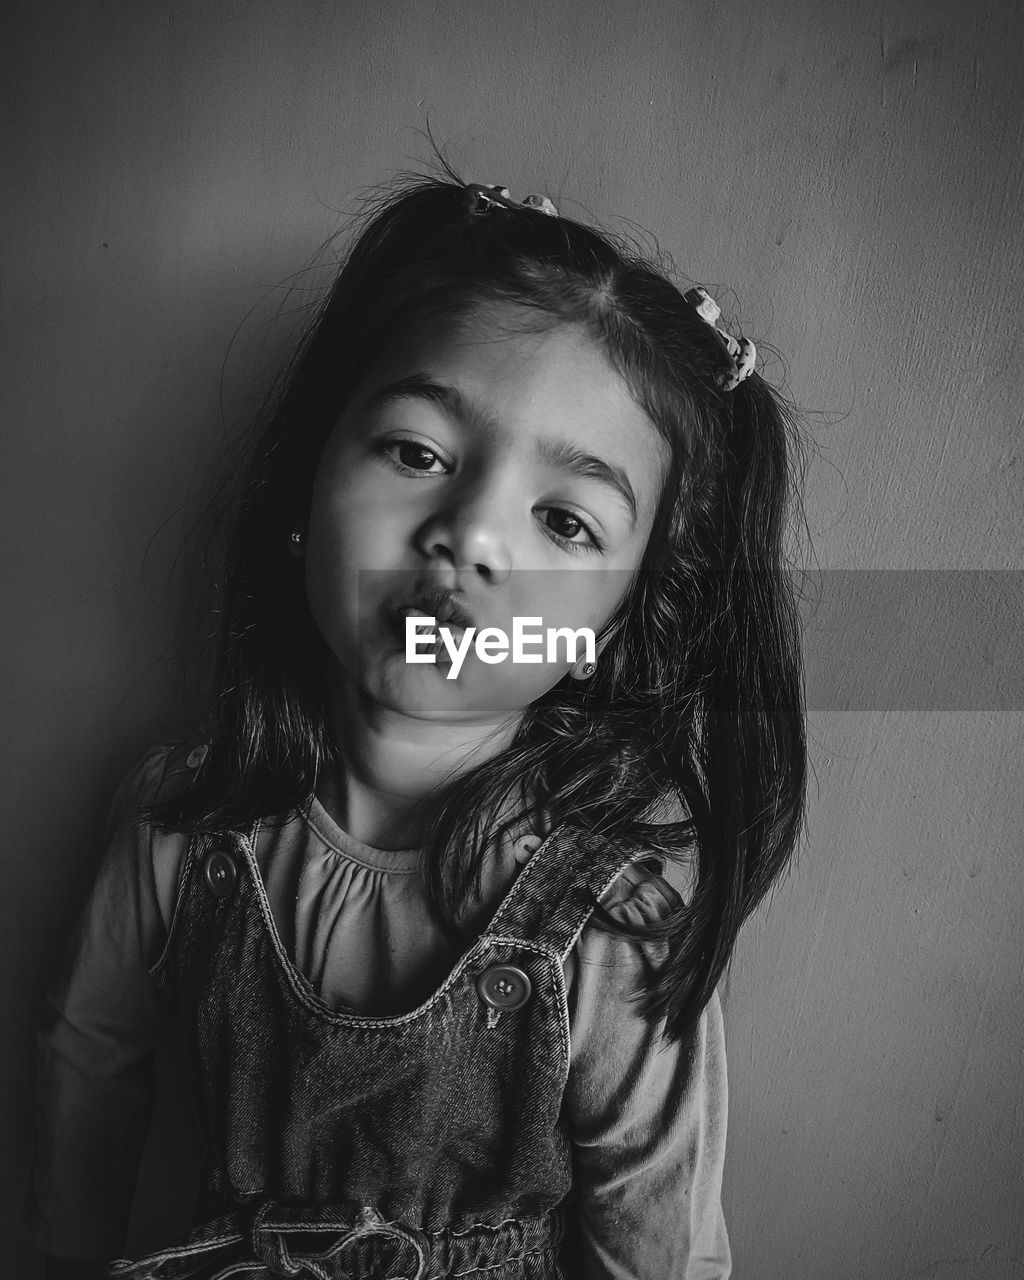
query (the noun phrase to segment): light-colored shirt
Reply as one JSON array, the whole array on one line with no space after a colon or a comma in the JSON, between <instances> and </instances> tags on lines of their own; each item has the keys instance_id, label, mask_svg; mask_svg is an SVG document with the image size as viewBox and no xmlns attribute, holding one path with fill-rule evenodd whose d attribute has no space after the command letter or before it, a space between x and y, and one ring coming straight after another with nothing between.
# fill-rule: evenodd
<instances>
[{"instance_id":1,"label":"light-colored shirt","mask_svg":"<svg viewBox=\"0 0 1024 1280\"><path fill-rule=\"evenodd\" d=\"M629 999L639 988L645 960L636 944L588 925L565 962L571 1034L570 1072L564 1101L571 1134L581 1222L584 1274L591 1280L726 1280L732 1264L720 1202L727 1103L724 1033L717 996L682 1043L666 1044ZM120 1252L153 1095L152 1055L166 1011L148 974L165 943L188 837L156 831L136 816L165 780L170 752L158 747L128 776L115 799L110 844L75 934L63 978L49 994L40 1035L37 1147L31 1198L31 1227L39 1247L56 1257L112 1257ZM278 931L291 958L327 1004L381 1017L413 1009L436 990L459 957L429 911L419 850L377 850L352 838L315 799L308 813L262 829L255 851ZM679 901L679 873L633 865L619 877L609 898L616 916L635 924L650 922ZM541 839L533 833L505 843L484 868L480 923L482 929Z\"/></svg>"}]
</instances>

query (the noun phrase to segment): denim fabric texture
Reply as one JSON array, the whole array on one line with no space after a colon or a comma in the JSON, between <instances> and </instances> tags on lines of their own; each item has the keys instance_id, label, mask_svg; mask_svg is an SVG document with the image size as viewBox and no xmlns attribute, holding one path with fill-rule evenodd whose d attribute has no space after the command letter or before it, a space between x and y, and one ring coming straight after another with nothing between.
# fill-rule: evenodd
<instances>
[{"instance_id":1,"label":"denim fabric texture","mask_svg":"<svg viewBox=\"0 0 1024 1280\"><path fill-rule=\"evenodd\" d=\"M255 860L255 832L192 841L166 948L150 976L177 1003L204 1143L205 1194L201 1223L184 1242L135 1263L112 1263L109 1275L137 1280L203 1280L292 1276L433 1280L452 1275L494 1280L570 1280L576 1273L571 1239L572 1156L562 1103L569 1070L569 1018L563 965L592 910L591 894L600 897L642 850L614 848L559 829L534 853L483 932L428 1001L398 1017L370 1017L328 1007L289 958L281 942ZM529 978L530 994L519 1007L495 1008L478 989L478 979L496 966L513 966Z\"/></svg>"}]
</instances>

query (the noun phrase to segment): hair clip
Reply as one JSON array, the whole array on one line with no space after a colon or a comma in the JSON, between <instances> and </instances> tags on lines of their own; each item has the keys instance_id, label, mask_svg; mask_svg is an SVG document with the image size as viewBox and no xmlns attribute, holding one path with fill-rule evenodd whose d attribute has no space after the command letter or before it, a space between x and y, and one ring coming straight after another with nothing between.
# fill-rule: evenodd
<instances>
[{"instance_id":1,"label":"hair clip","mask_svg":"<svg viewBox=\"0 0 1024 1280\"><path fill-rule=\"evenodd\" d=\"M694 307L698 314L713 330L722 343L733 362L733 372L722 385L724 390L731 391L755 370L756 346L748 339L734 337L718 324L722 310L703 287L696 286L684 293L684 300Z\"/></svg>"},{"instance_id":2,"label":"hair clip","mask_svg":"<svg viewBox=\"0 0 1024 1280\"><path fill-rule=\"evenodd\" d=\"M508 188L496 185L474 184L466 184L466 189L469 194L471 211L479 213L486 212L491 208L515 209L528 208L536 210L550 216L558 216L558 210L547 195L533 194L527 195L521 202L512 199Z\"/></svg>"},{"instance_id":3,"label":"hair clip","mask_svg":"<svg viewBox=\"0 0 1024 1280\"><path fill-rule=\"evenodd\" d=\"M549 216L558 216L558 210L548 196L536 193L525 196L521 203L523 206L535 209Z\"/></svg>"}]
</instances>

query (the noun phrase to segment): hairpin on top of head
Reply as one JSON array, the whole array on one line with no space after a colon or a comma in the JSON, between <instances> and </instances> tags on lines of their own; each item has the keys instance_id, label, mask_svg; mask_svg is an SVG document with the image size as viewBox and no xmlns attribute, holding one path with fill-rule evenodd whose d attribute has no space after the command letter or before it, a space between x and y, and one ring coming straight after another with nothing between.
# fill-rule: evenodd
<instances>
[{"instance_id":1,"label":"hairpin on top of head","mask_svg":"<svg viewBox=\"0 0 1024 1280\"><path fill-rule=\"evenodd\" d=\"M754 370L757 349L749 339L735 338L718 324L722 310L703 287L697 286L685 292L684 298L713 330L722 343L733 362L733 371L723 385L723 389L731 391Z\"/></svg>"},{"instance_id":2,"label":"hairpin on top of head","mask_svg":"<svg viewBox=\"0 0 1024 1280\"><path fill-rule=\"evenodd\" d=\"M558 210L548 196L539 194L531 194L518 201L512 199L508 188L502 186L471 183L465 186L470 199L470 207L473 212L484 213L493 208L513 209L530 208L551 216L558 216Z\"/></svg>"}]
</instances>

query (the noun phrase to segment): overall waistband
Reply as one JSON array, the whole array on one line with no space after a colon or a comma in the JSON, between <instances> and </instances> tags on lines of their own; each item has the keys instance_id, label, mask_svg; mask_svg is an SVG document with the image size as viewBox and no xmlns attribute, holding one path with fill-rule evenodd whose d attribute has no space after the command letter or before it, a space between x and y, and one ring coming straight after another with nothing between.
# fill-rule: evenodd
<instances>
[{"instance_id":1,"label":"overall waistband","mask_svg":"<svg viewBox=\"0 0 1024 1280\"><path fill-rule=\"evenodd\" d=\"M508 1218L496 1224L472 1223L431 1232L386 1219L374 1206L293 1207L265 1201L255 1207L239 1210L198 1226L181 1241L134 1262L119 1260L108 1265L109 1280L277 1280L283 1276L306 1280L356 1280L371 1275L380 1280L431 1280L474 1273L521 1260L546 1258L554 1263L565 1232L565 1214L557 1211L540 1218Z\"/></svg>"}]
</instances>

